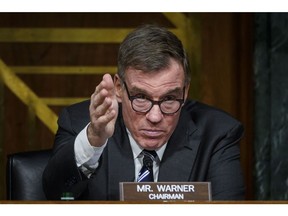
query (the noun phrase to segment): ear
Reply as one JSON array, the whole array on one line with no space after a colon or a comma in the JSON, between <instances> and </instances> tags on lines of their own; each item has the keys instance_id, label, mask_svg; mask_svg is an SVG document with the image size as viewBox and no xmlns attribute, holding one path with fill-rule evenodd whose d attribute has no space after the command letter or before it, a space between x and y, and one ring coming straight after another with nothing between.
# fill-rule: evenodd
<instances>
[{"instance_id":1,"label":"ear","mask_svg":"<svg viewBox=\"0 0 288 216\"><path fill-rule=\"evenodd\" d=\"M116 98L119 104L120 103L122 102L122 98L123 92L122 83L120 78L118 74L115 74L114 78L114 82L115 92Z\"/></svg>"},{"instance_id":2,"label":"ear","mask_svg":"<svg viewBox=\"0 0 288 216\"><path fill-rule=\"evenodd\" d=\"M184 98L185 96L184 101L185 99L185 102L188 97L189 93L190 83L189 84L185 86L185 94Z\"/></svg>"}]
</instances>

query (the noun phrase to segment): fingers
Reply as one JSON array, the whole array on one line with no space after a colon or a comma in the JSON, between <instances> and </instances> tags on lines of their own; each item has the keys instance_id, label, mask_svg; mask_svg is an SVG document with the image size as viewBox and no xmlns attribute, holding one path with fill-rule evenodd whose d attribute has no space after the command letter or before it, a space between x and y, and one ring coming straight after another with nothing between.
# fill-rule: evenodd
<instances>
[{"instance_id":1,"label":"fingers","mask_svg":"<svg viewBox=\"0 0 288 216\"><path fill-rule=\"evenodd\" d=\"M96 94L100 93L104 88L108 93L108 96L114 96L115 93L113 80L111 76L112 75L106 74L105 74L102 79L102 80L98 86L96 88L95 92Z\"/></svg>"},{"instance_id":2,"label":"fingers","mask_svg":"<svg viewBox=\"0 0 288 216\"><path fill-rule=\"evenodd\" d=\"M98 120L98 124L106 124L114 117L115 113L115 112L111 98L107 97L105 97L101 99L99 99L98 95L96 95L94 100L92 101L91 99L90 109L90 113L91 121L93 121Z\"/></svg>"},{"instance_id":3,"label":"fingers","mask_svg":"<svg viewBox=\"0 0 288 216\"><path fill-rule=\"evenodd\" d=\"M106 73L103 77L102 81L100 83L96 88L95 91L91 96L91 100L93 100L94 105L97 106L103 103L106 97L110 97L111 98L115 97L114 83L113 82L111 75L107 74Z\"/></svg>"},{"instance_id":4,"label":"fingers","mask_svg":"<svg viewBox=\"0 0 288 216\"><path fill-rule=\"evenodd\" d=\"M118 105L115 94L115 89L112 77L108 74L105 74L102 79L98 86L95 88L95 92L91 96L91 100L89 109L90 113L91 129L93 132L93 136L97 136L103 138L107 138L112 135L114 130L114 126L118 112Z\"/></svg>"},{"instance_id":5,"label":"fingers","mask_svg":"<svg viewBox=\"0 0 288 216\"><path fill-rule=\"evenodd\" d=\"M100 83L96 88L94 93L91 96L91 105L92 105L96 108L100 105L105 105L102 107L99 108L106 109L111 105L111 101L113 100L115 96L114 83L113 83L111 75L107 74L106 73L103 77L102 81Z\"/></svg>"},{"instance_id":6,"label":"fingers","mask_svg":"<svg viewBox=\"0 0 288 216\"><path fill-rule=\"evenodd\" d=\"M105 114L106 110L110 107L112 102L111 103L111 98L109 98L108 93L109 92L105 89L99 90L96 89L95 94L94 92L91 96L91 99L90 108L92 112L95 108L97 111L98 115L102 115Z\"/></svg>"}]
</instances>

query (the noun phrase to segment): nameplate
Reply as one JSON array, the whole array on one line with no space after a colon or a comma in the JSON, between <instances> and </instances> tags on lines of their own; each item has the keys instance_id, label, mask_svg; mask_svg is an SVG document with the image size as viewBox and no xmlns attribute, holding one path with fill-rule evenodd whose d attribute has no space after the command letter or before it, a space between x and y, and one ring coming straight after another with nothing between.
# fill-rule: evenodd
<instances>
[{"instance_id":1,"label":"nameplate","mask_svg":"<svg viewBox=\"0 0 288 216\"><path fill-rule=\"evenodd\" d=\"M127 182L120 182L120 200L123 201L182 201L211 201L211 182L153 182L149 183Z\"/></svg>"}]
</instances>

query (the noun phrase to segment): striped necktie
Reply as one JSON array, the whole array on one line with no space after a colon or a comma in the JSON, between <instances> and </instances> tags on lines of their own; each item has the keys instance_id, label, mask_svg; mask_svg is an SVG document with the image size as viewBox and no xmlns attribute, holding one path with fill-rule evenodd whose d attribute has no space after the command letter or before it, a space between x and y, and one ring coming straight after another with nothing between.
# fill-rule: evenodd
<instances>
[{"instance_id":1,"label":"striped necktie","mask_svg":"<svg viewBox=\"0 0 288 216\"><path fill-rule=\"evenodd\" d=\"M143 165L139 173L138 177L137 182L154 182L153 171L153 160L154 162L157 156L157 154L155 151L151 151L143 149L142 154L144 155L143 160Z\"/></svg>"}]
</instances>

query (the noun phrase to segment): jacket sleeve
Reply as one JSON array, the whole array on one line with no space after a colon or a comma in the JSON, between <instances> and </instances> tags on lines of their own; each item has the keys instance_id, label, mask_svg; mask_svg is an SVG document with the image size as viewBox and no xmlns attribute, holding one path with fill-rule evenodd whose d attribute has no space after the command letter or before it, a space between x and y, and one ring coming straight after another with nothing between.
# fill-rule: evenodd
<instances>
[{"instance_id":1,"label":"jacket sleeve","mask_svg":"<svg viewBox=\"0 0 288 216\"><path fill-rule=\"evenodd\" d=\"M58 120L58 129L55 138L53 152L52 156L49 161L44 171L43 176L43 189L47 199L50 200L59 200L64 193L69 193L76 199L86 190L87 178L81 173L77 167L75 159L74 150L74 142L77 135L77 131L72 127L71 121L71 117L66 107L61 113Z\"/></svg>"},{"instance_id":2,"label":"jacket sleeve","mask_svg":"<svg viewBox=\"0 0 288 216\"><path fill-rule=\"evenodd\" d=\"M210 164L207 178L212 184L212 200L241 200L245 199L245 189L242 172L240 160L240 153L239 144L244 132L243 126L237 122L227 133L219 137L217 143L214 147L212 152Z\"/></svg>"}]
</instances>

